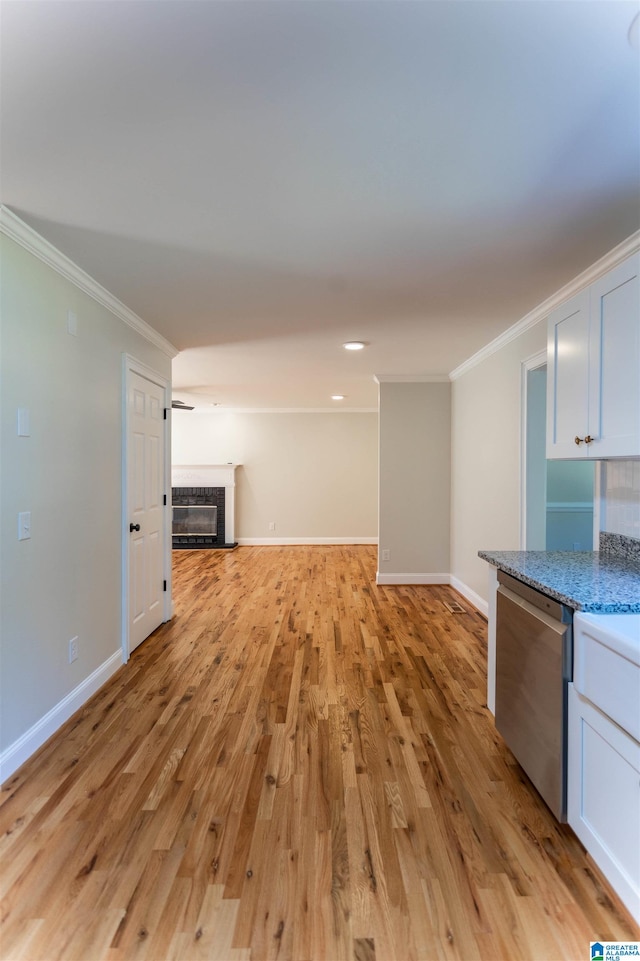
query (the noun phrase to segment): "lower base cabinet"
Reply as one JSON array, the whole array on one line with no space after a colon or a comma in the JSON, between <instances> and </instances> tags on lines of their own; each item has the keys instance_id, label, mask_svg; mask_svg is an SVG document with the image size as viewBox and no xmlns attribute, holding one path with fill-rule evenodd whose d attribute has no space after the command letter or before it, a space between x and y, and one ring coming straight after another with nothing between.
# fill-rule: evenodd
<instances>
[{"instance_id":1,"label":"lower base cabinet","mask_svg":"<svg viewBox=\"0 0 640 961\"><path fill-rule=\"evenodd\" d=\"M573 684L569 684L568 779L567 791L568 822L635 919L640 924L640 744L579 693Z\"/></svg>"}]
</instances>

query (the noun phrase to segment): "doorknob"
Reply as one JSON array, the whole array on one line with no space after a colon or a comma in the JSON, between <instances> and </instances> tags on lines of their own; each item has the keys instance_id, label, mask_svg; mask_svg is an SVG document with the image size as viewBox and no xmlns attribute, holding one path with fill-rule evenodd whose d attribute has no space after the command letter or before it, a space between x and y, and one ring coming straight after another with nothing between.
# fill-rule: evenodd
<instances>
[{"instance_id":1,"label":"doorknob","mask_svg":"<svg viewBox=\"0 0 640 961\"><path fill-rule=\"evenodd\" d=\"M130 532L139 531L140 531L140 524L136 524L130 523Z\"/></svg>"}]
</instances>

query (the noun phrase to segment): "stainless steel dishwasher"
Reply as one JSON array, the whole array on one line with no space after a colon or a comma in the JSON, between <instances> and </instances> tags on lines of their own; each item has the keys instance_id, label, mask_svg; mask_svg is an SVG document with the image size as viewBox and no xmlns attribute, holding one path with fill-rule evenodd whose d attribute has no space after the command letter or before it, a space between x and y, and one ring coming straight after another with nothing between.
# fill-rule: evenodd
<instances>
[{"instance_id":1,"label":"stainless steel dishwasher","mask_svg":"<svg viewBox=\"0 0 640 961\"><path fill-rule=\"evenodd\" d=\"M567 706L568 684L572 674L572 610L564 605L505 573L498 570L496 638L496 727L528 776L551 810L560 821L566 821Z\"/></svg>"}]
</instances>

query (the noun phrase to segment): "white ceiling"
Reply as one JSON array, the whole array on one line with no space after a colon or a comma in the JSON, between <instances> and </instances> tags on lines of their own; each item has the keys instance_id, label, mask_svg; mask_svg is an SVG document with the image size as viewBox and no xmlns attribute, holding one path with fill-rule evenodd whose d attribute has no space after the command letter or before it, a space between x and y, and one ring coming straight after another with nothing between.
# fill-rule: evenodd
<instances>
[{"instance_id":1,"label":"white ceiling","mask_svg":"<svg viewBox=\"0 0 640 961\"><path fill-rule=\"evenodd\" d=\"M378 396L373 373L417 376L448 373L640 226L640 55L626 37L639 3L590 0L427 0L423 2L299 0L21 2L3 1L2 16L2 201L181 350L174 363L175 396L234 407L328 408L331 393L345 393L347 408L374 407ZM346 354L340 344L358 338L370 344L360 355Z\"/></svg>"}]
</instances>

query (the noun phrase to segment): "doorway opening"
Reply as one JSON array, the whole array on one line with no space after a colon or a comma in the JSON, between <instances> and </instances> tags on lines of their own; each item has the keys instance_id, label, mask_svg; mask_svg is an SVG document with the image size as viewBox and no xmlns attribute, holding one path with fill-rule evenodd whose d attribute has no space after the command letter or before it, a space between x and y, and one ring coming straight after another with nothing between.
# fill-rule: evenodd
<instances>
[{"instance_id":1,"label":"doorway opening","mask_svg":"<svg viewBox=\"0 0 640 961\"><path fill-rule=\"evenodd\" d=\"M567 461L546 459L546 354L540 354L523 365L523 509L521 531L521 548L529 550L554 550L593 551L594 536L595 462L586 460Z\"/></svg>"}]
</instances>

